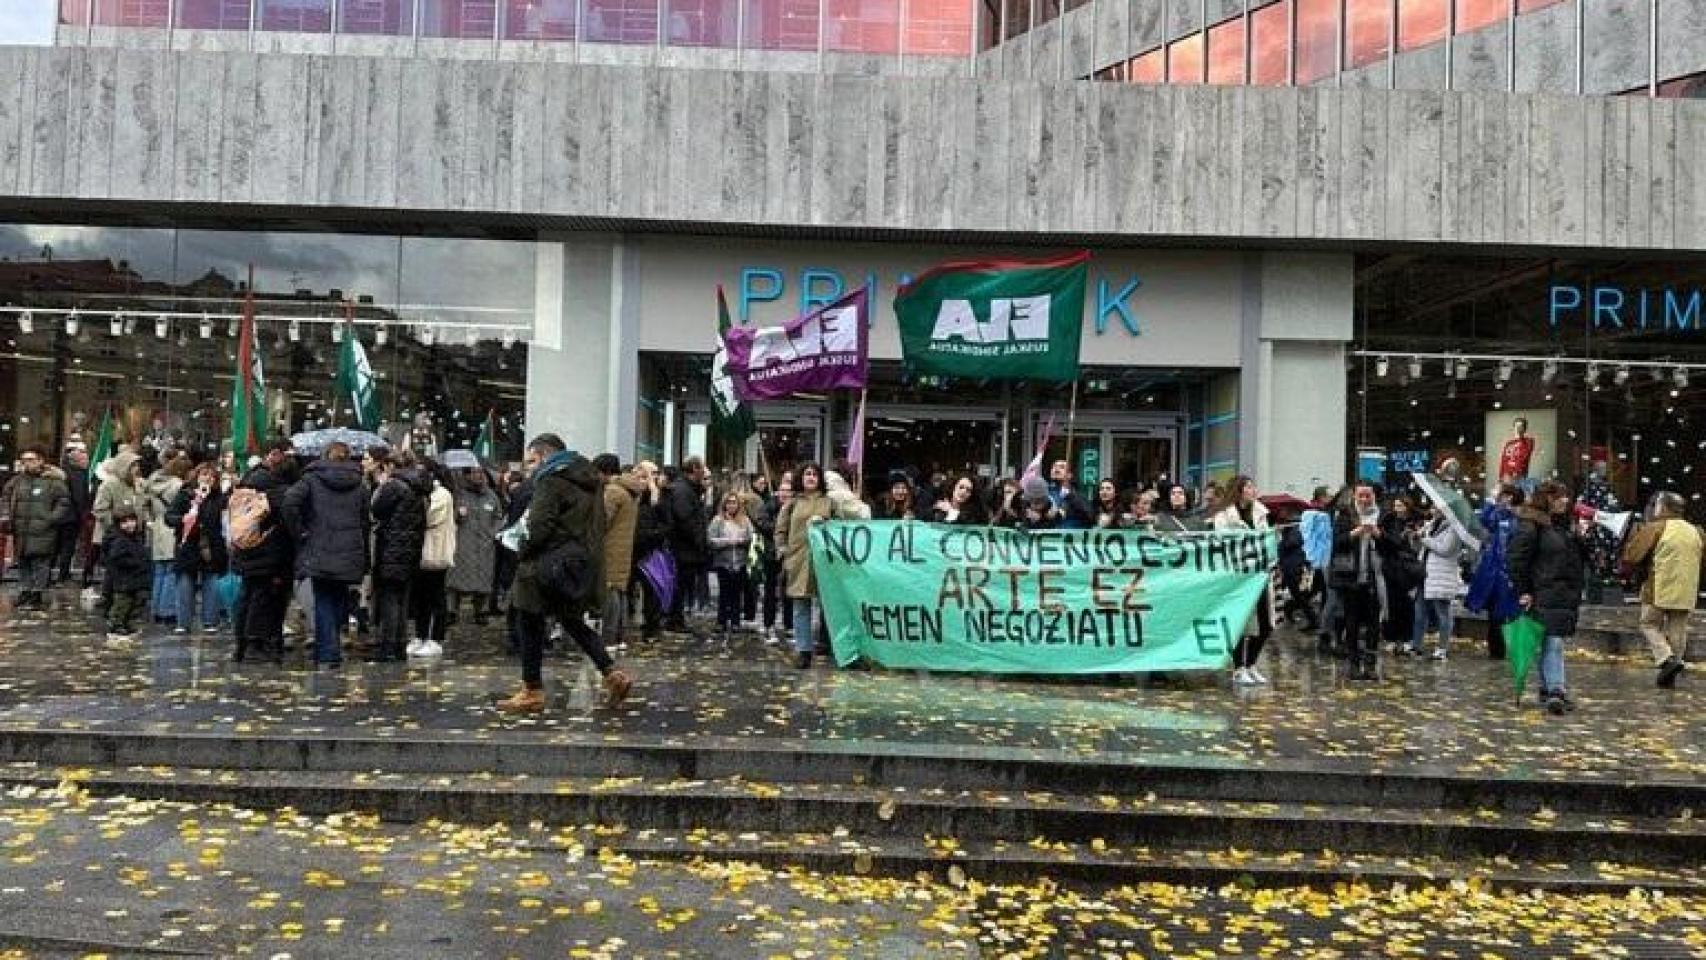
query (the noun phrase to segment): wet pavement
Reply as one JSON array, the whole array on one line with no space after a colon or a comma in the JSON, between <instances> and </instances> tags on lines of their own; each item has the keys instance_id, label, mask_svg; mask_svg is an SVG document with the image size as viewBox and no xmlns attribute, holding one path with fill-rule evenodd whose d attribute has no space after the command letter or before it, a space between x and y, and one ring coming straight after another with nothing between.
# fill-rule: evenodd
<instances>
[{"instance_id":1,"label":"wet pavement","mask_svg":"<svg viewBox=\"0 0 1706 960\"><path fill-rule=\"evenodd\" d=\"M518 668L504 655L499 627L453 626L443 662L410 665L349 663L339 672L309 672L295 650L285 666L230 662L228 637L180 637L154 627L133 647L110 647L66 596L49 617L20 619L0 608L0 728L348 736L689 745L780 745L1129 763L1433 773L1492 778L1701 782L1706 779L1706 669L1685 675L1678 690L1657 690L1645 659L1572 651L1569 683L1581 708L1565 718L1539 711L1532 693L1514 703L1507 669L1462 640L1447 663L1388 658L1382 684L1349 684L1303 635L1282 632L1263 658L1271 686L1235 690L1223 674L1178 675L1172 678L1003 678L790 667L783 647L746 635L729 644L669 636L654 644L630 643L621 658L637 680L631 700L617 708L603 706L595 672L569 644L546 661L550 708L543 717L515 719L496 712L495 699L512 691Z\"/></svg>"},{"instance_id":2,"label":"wet pavement","mask_svg":"<svg viewBox=\"0 0 1706 960\"><path fill-rule=\"evenodd\" d=\"M68 783L58 791L0 796L0 957L254 956L267 958L632 957L828 958L1041 957L1638 957L1706 956L1706 898L1682 894L1563 895L1497 888L1479 879L1374 889L1362 886L1256 888L1235 884L1213 890L1152 883L1067 889L1045 879L1025 885L989 885L951 870L947 882L826 874L724 861L661 862L611 852L594 831L534 824L510 828L431 823L402 828L357 815L311 818L292 812L89 797Z\"/></svg>"}]
</instances>

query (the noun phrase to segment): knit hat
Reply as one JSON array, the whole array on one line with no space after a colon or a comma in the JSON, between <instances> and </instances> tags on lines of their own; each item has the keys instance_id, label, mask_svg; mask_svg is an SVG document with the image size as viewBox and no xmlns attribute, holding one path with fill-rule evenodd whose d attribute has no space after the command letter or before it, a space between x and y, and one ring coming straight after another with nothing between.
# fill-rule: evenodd
<instances>
[{"instance_id":1,"label":"knit hat","mask_svg":"<svg viewBox=\"0 0 1706 960\"><path fill-rule=\"evenodd\" d=\"M1047 501L1049 497L1046 483L1040 476L1031 475L1024 478L1021 485L1023 495L1027 501Z\"/></svg>"}]
</instances>

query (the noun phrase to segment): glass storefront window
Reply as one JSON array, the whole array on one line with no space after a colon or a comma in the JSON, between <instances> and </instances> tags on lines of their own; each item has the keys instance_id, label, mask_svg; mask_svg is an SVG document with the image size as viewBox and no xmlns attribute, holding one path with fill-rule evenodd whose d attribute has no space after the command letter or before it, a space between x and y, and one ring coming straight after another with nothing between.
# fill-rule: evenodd
<instances>
[{"instance_id":1,"label":"glass storefront window","mask_svg":"<svg viewBox=\"0 0 1706 960\"><path fill-rule=\"evenodd\" d=\"M1263 86L1279 86L1287 84L1287 53L1289 45L1291 0L1283 1L1263 7L1251 13L1251 84Z\"/></svg>"},{"instance_id":2,"label":"glass storefront window","mask_svg":"<svg viewBox=\"0 0 1706 960\"><path fill-rule=\"evenodd\" d=\"M1036 10L1036 25L1041 25L1059 17L1061 11L1060 0L1033 0L1033 5Z\"/></svg>"},{"instance_id":3,"label":"glass storefront window","mask_svg":"<svg viewBox=\"0 0 1706 960\"><path fill-rule=\"evenodd\" d=\"M413 0L339 0L339 31L346 34L406 37L413 35L413 23L414 5Z\"/></svg>"},{"instance_id":4,"label":"glass storefront window","mask_svg":"<svg viewBox=\"0 0 1706 960\"><path fill-rule=\"evenodd\" d=\"M492 40L497 34L497 0L422 0L420 34L424 37Z\"/></svg>"},{"instance_id":5,"label":"glass storefront window","mask_svg":"<svg viewBox=\"0 0 1706 960\"><path fill-rule=\"evenodd\" d=\"M1453 0L1456 4L1456 16L1455 29L1458 34L1467 33L1490 25L1506 18L1510 15L1510 0Z\"/></svg>"},{"instance_id":6,"label":"glass storefront window","mask_svg":"<svg viewBox=\"0 0 1706 960\"><path fill-rule=\"evenodd\" d=\"M95 0L94 13L94 24L100 26L162 28L170 26L170 0Z\"/></svg>"},{"instance_id":7,"label":"glass storefront window","mask_svg":"<svg viewBox=\"0 0 1706 960\"><path fill-rule=\"evenodd\" d=\"M582 41L622 44L653 44L657 42L659 8L657 0L584 0L584 17L581 37Z\"/></svg>"},{"instance_id":8,"label":"glass storefront window","mask_svg":"<svg viewBox=\"0 0 1706 960\"><path fill-rule=\"evenodd\" d=\"M1389 55L1392 12L1391 0L1347 0L1347 24L1345 44L1345 65L1348 70L1386 59Z\"/></svg>"},{"instance_id":9,"label":"glass storefront window","mask_svg":"<svg viewBox=\"0 0 1706 960\"><path fill-rule=\"evenodd\" d=\"M1204 78L1204 64L1203 35L1198 33L1173 42L1168 47L1168 82L1174 84L1201 84Z\"/></svg>"},{"instance_id":10,"label":"glass storefront window","mask_svg":"<svg viewBox=\"0 0 1706 960\"><path fill-rule=\"evenodd\" d=\"M1449 0L1398 0L1399 18L1398 30L1400 51L1406 51L1420 48L1443 40L1447 34L1449 14Z\"/></svg>"},{"instance_id":11,"label":"glass storefront window","mask_svg":"<svg viewBox=\"0 0 1706 960\"><path fill-rule=\"evenodd\" d=\"M234 30L245 31L250 28L250 0L177 0L176 17L176 27L186 29Z\"/></svg>"},{"instance_id":12,"label":"glass storefront window","mask_svg":"<svg viewBox=\"0 0 1706 960\"><path fill-rule=\"evenodd\" d=\"M1245 26L1242 18L1235 18L1212 27L1208 34L1208 80L1209 84L1238 85L1245 83Z\"/></svg>"},{"instance_id":13,"label":"glass storefront window","mask_svg":"<svg viewBox=\"0 0 1706 960\"><path fill-rule=\"evenodd\" d=\"M1518 0L1518 13L1525 13L1535 11L1564 2L1564 0Z\"/></svg>"},{"instance_id":14,"label":"glass storefront window","mask_svg":"<svg viewBox=\"0 0 1706 960\"><path fill-rule=\"evenodd\" d=\"M1151 84L1159 84L1165 82L1164 68L1165 62L1164 52L1160 47L1131 60L1128 78L1130 83Z\"/></svg>"},{"instance_id":15,"label":"glass storefront window","mask_svg":"<svg viewBox=\"0 0 1706 960\"><path fill-rule=\"evenodd\" d=\"M1706 72L1667 81L1659 84L1657 88L1657 96L1665 98L1706 99Z\"/></svg>"},{"instance_id":16,"label":"glass storefront window","mask_svg":"<svg viewBox=\"0 0 1706 960\"><path fill-rule=\"evenodd\" d=\"M333 0L257 0L257 27L264 31L318 33L329 33L332 25L332 10Z\"/></svg>"},{"instance_id":17,"label":"glass storefront window","mask_svg":"<svg viewBox=\"0 0 1706 960\"><path fill-rule=\"evenodd\" d=\"M85 25L89 23L90 0L60 0L58 22L63 25Z\"/></svg>"},{"instance_id":18,"label":"glass storefront window","mask_svg":"<svg viewBox=\"0 0 1706 960\"><path fill-rule=\"evenodd\" d=\"M1005 39L1011 40L1030 30L1031 0L1005 0Z\"/></svg>"},{"instance_id":19,"label":"glass storefront window","mask_svg":"<svg viewBox=\"0 0 1706 960\"><path fill-rule=\"evenodd\" d=\"M892 54L898 50L900 5L899 0L825 0L824 15L824 44L826 50L857 53Z\"/></svg>"},{"instance_id":20,"label":"glass storefront window","mask_svg":"<svg viewBox=\"0 0 1706 960\"><path fill-rule=\"evenodd\" d=\"M1331 76L1337 71L1337 52L1339 28L1339 0L1297 0L1296 49L1295 57L1296 83L1300 85L1310 84Z\"/></svg>"},{"instance_id":21,"label":"glass storefront window","mask_svg":"<svg viewBox=\"0 0 1706 960\"><path fill-rule=\"evenodd\" d=\"M1000 0L975 0L980 3L978 30L978 48L980 52L992 49L1001 41Z\"/></svg>"},{"instance_id":22,"label":"glass storefront window","mask_svg":"<svg viewBox=\"0 0 1706 960\"><path fill-rule=\"evenodd\" d=\"M292 431L349 421L348 409L330 404L343 320L352 312L378 382L382 414L400 431L420 417L433 450L469 446L490 412L503 461L519 459L526 372L526 341L532 328L534 244L452 238L0 225L0 301L32 307L37 319L0 359L0 461L9 462L18 443L64 444L74 432L88 434L109 409L127 441L169 437L198 456L212 456L228 433L227 410L235 360L235 322L252 262L254 269L258 343L275 422ZM433 336L420 336L421 324L432 324Z\"/></svg>"},{"instance_id":23,"label":"glass storefront window","mask_svg":"<svg viewBox=\"0 0 1706 960\"><path fill-rule=\"evenodd\" d=\"M906 6L905 50L908 55L961 56L969 54L974 0L909 0Z\"/></svg>"},{"instance_id":24,"label":"glass storefront window","mask_svg":"<svg viewBox=\"0 0 1706 960\"><path fill-rule=\"evenodd\" d=\"M673 46L734 48L737 44L738 0L669 0L667 21L668 25L667 42Z\"/></svg>"},{"instance_id":25,"label":"glass storefront window","mask_svg":"<svg viewBox=\"0 0 1706 960\"><path fill-rule=\"evenodd\" d=\"M506 40L571 41L576 38L577 6L579 0L505 0L504 36Z\"/></svg>"},{"instance_id":26,"label":"glass storefront window","mask_svg":"<svg viewBox=\"0 0 1706 960\"><path fill-rule=\"evenodd\" d=\"M746 0L746 45L751 48L767 50L802 51L817 51L819 37L818 0Z\"/></svg>"}]
</instances>

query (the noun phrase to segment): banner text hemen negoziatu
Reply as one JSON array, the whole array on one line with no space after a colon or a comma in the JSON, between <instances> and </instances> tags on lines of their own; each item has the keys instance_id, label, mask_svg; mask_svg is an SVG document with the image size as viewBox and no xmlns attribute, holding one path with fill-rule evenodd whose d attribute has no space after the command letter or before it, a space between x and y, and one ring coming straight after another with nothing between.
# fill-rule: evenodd
<instances>
[{"instance_id":1,"label":"banner text hemen negoziatu","mask_svg":"<svg viewBox=\"0 0 1706 960\"><path fill-rule=\"evenodd\" d=\"M813 532L812 559L837 656L843 664L865 656L887 666L939 670L1048 673L1115 672L1213 668L1222 664L1261 595L1276 554L1270 533L1220 533L1175 540L1145 533L1111 530L1029 532L888 521L825 524Z\"/></svg>"}]
</instances>

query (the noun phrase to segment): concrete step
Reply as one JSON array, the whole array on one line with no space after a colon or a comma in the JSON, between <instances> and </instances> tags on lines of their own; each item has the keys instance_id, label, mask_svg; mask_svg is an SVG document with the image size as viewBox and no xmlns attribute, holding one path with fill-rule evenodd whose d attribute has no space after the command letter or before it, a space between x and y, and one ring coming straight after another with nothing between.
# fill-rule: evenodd
<instances>
[{"instance_id":1,"label":"concrete step","mask_svg":"<svg viewBox=\"0 0 1706 960\"><path fill-rule=\"evenodd\" d=\"M482 774L459 776L157 767L58 769L18 763L0 769L0 781L27 799L70 779L95 796L117 796L326 814L362 811L400 822L595 824L632 830L816 833L857 832L866 837L904 840L929 836L970 840L1092 844L1174 850L1225 847L1276 853L1326 849L1396 857L1509 857L1577 863L1605 860L1646 866L1692 866L1706 861L1706 821L1690 818L1613 818L1543 810L1529 816L1484 809L1469 811L1348 805L1200 801L1126 792L1094 796L813 784L774 784L741 779L547 778Z\"/></svg>"},{"instance_id":2,"label":"concrete step","mask_svg":"<svg viewBox=\"0 0 1706 960\"><path fill-rule=\"evenodd\" d=\"M1706 812L1706 783L1694 780L1561 779L1464 775L1449 768L1410 767L1398 772L1323 759L1307 766L1253 766L1233 760L1121 755L1079 760L1020 749L917 744L698 738L541 736L480 739L431 735L364 736L346 731L314 731L295 736L162 732L100 732L29 728L0 730L0 763L36 764L42 767L177 768L256 772L354 774L466 777L637 777L647 781L746 780L767 783L930 789L951 783L956 790L1004 792L1042 791L1083 797L1154 794L1178 800L1348 805L1529 814L1547 808L1559 813L1665 819Z\"/></svg>"}]
</instances>

